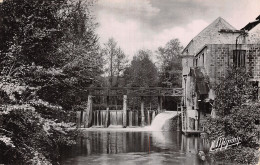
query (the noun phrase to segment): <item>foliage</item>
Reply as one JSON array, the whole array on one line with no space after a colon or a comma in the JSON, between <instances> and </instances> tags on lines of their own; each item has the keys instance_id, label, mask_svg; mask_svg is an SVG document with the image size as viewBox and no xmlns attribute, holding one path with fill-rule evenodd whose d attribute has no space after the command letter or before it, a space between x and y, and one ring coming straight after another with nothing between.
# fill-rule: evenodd
<instances>
[{"instance_id":1,"label":"foliage","mask_svg":"<svg viewBox=\"0 0 260 165\"><path fill-rule=\"evenodd\" d=\"M2 29L3 39L3 45L2 49L6 54L3 58L7 63L9 65L14 66L7 69L2 69L6 74L10 74L17 66L21 65L21 63L26 64L30 64L34 61L37 65L48 66L52 66L59 63L56 61L58 60L56 50L59 45L62 34L59 27L59 19L56 14L59 10L64 0L60 0L55 3L52 1L42 0L44 1L16 0L7 0L2 3L0 13L3 19L3 25ZM40 9L39 6L43 6Z\"/></svg>"},{"instance_id":2,"label":"foliage","mask_svg":"<svg viewBox=\"0 0 260 165\"><path fill-rule=\"evenodd\" d=\"M246 68L233 68L232 70L228 70L227 77L222 80L220 80L220 84L219 85L215 87L216 98L215 99L215 104L216 114L221 117L228 115L233 107L240 106L250 101L253 101L255 92L255 88L249 80L251 78L249 73L244 69Z\"/></svg>"},{"instance_id":3,"label":"foliage","mask_svg":"<svg viewBox=\"0 0 260 165\"><path fill-rule=\"evenodd\" d=\"M234 162L237 164L257 164L259 157L259 152L256 152L256 150L249 147L238 146L236 147L230 148L226 150L222 151L218 151L215 153L214 154L214 159L220 161L226 160L226 161L230 162Z\"/></svg>"},{"instance_id":4,"label":"foliage","mask_svg":"<svg viewBox=\"0 0 260 165\"><path fill-rule=\"evenodd\" d=\"M137 55L134 56L130 66L125 70L124 75L125 78L127 83L127 86L134 87L148 87L157 86L158 82L158 73L157 69L155 65L152 61L150 57L152 53L148 50L139 50L137 54Z\"/></svg>"},{"instance_id":5,"label":"foliage","mask_svg":"<svg viewBox=\"0 0 260 165\"><path fill-rule=\"evenodd\" d=\"M29 0L7 0L1 4L1 15L3 15L3 26L1 30L4 37L3 39L4 43L1 49L1 73L5 76L13 76L19 79L24 83L28 83L31 86L42 86L37 93L41 98L53 103L62 105L66 109L71 109L75 104L79 104L79 96L86 95L81 92L83 88L89 86L94 83L98 83L96 78L102 73L103 58L99 48L97 37L94 31L96 26L93 16L91 14L91 2L83 2L79 0L60 0L56 2L46 0L42 1L38 0L31 3ZM34 10L38 7L41 10Z\"/></svg>"},{"instance_id":6,"label":"foliage","mask_svg":"<svg viewBox=\"0 0 260 165\"><path fill-rule=\"evenodd\" d=\"M232 109L230 114L222 117L212 118L208 118L206 124L204 124L205 128L205 131L211 136L209 136L212 140L216 139L220 136L229 137L240 137L242 140L242 145L248 147L256 148L258 145L258 141L256 132L259 131L255 123L259 118L260 116L259 107L260 109L260 104L256 103L249 103L251 104L241 105L241 107L235 107Z\"/></svg>"},{"instance_id":7,"label":"foliage","mask_svg":"<svg viewBox=\"0 0 260 165\"><path fill-rule=\"evenodd\" d=\"M219 136L223 136L227 138L238 137L242 138L241 148L236 148L221 152L216 153L212 154L217 158L228 157L231 156L226 160L234 160L240 163L248 163L245 158L253 158L249 160L254 161L253 157L256 155L253 153L259 146L257 134L258 130L258 126L256 124L259 119L260 115L260 104L254 101L255 97L254 96L256 89L254 88L249 80L250 76L243 68L233 68L223 80L221 80L219 85L215 89L216 93L215 104L213 108L215 109L217 116L214 118L209 117L203 125L211 140L216 140ZM246 151L242 151L242 149L246 149Z\"/></svg>"},{"instance_id":8,"label":"foliage","mask_svg":"<svg viewBox=\"0 0 260 165\"><path fill-rule=\"evenodd\" d=\"M127 61L125 53L122 50L118 45L117 47L117 42L113 39L115 38L109 38L107 42L106 44L105 42L102 52L105 59L106 64L104 69L106 74L109 75L110 80L110 86L118 86L119 82L118 80L121 75L122 77L122 74L126 67L128 61ZM114 76L116 78L116 82L114 84L113 80Z\"/></svg>"},{"instance_id":9,"label":"foliage","mask_svg":"<svg viewBox=\"0 0 260 165\"><path fill-rule=\"evenodd\" d=\"M6 163L11 163L23 162L25 165L31 161L36 161L32 159L43 159L47 162L50 160L52 160L54 164L56 159L57 160L59 155L58 150L58 145L69 145L73 143L70 136L65 137L68 133L62 126L53 121L42 118L41 115L35 112L33 108L29 109L20 109L18 106L18 109L14 108L13 110L8 113L3 115L3 124L0 133L5 135L0 135L0 136L4 137L8 136L10 140L7 145L6 141L1 140L0 143L1 147L0 152L3 156L2 160ZM5 148L9 148L6 151Z\"/></svg>"},{"instance_id":10,"label":"foliage","mask_svg":"<svg viewBox=\"0 0 260 165\"><path fill-rule=\"evenodd\" d=\"M160 65L160 73L159 71L160 79L160 84L161 86L170 87L180 87L181 85L181 77L182 69L181 60L180 55L181 57L181 52L183 48L180 44L180 41L177 39L173 39L166 43L167 44L163 47L159 47L157 51L157 57L159 61Z\"/></svg>"},{"instance_id":11,"label":"foliage","mask_svg":"<svg viewBox=\"0 0 260 165\"><path fill-rule=\"evenodd\" d=\"M2 91L7 97L7 101L1 106L0 113L1 120L0 124L0 153L1 157L0 162L7 163L13 163L22 162L26 164L30 163L34 164L35 162L44 163L50 162L55 163L58 159L59 153L52 149L53 147L57 148L61 145L71 145L73 142L70 131L67 131L67 128L71 127L75 124L69 123L67 124L63 122L68 117L62 107L56 105L52 105L49 103L37 98L35 95L36 88L29 87L28 85L23 85L16 81L9 78L2 78L3 81L0 84ZM27 93L33 93L31 95Z\"/></svg>"},{"instance_id":12,"label":"foliage","mask_svg":"<svg viewBox=\"0 0 260 165\"><path fill-rule=\"evenodd\" d=\"M124 74L125 81L127 86L130 87L156 87L158 84L158 70L156 66L153 62L151 58L152 54L152 52L148 50L139 50L135 56L133 58L130 65L125 69ZM128 99L128 107L131 107L131 109L135 109L140 110L141 101L141 97L135 97L129 96ZM148 107L152 109L157 109L158 105L158 98L156 97L145 97L144 99L144 103L146 107Z\"/></svg>"},{"instance_id":13,"label":"foliage","mask_svg":"<svg viewBox=\"0 0 260 165\"><path fill-rule=\"evenodd\" d=\"M74 143L74 138L77 132L68 130L76 124L70 122L74 120L73 107L77 105L84 105L87 99L86 96L87 91L83 89L94 83L97 83L96 79L102 72L103 59L99 47L97 37L95 30L96 25L90 9L93 3L77 0L59 0L55 1L43 0L7 0L0 4L0 30L1 34L0 61L0 101L1 105L0 112L0 163L15 164L57 164L60 147L70 145Z\"/></svg>"},{"instance_id":14,"label":"foliage","mask_svg":"<svg viewBox=\"0 0 260 165\"><path fill-rule=\"evenodd\" d=\"M92 1L86 1L76 0L78 1L69 0L66 5L63 9L61 13L62 19L62 24L64 35L62 39L63 41L59 50L63 57L63 72L69 76L68 82L72 83L75 86L82 88L88 86L93 83L96 83L96 77L102 73L102 68L104 61L98 42L98 37L95 33L96 24L94 18L91 13Z\"/></svg>"}]
</instances>

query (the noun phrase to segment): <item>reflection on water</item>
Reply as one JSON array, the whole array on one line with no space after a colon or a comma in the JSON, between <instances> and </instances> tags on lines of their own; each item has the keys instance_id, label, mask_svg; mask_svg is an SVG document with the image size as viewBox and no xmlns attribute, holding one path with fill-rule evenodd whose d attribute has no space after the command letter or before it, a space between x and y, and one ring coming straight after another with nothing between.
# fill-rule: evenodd
<instances>
[{"instance_id":1,"label":"reflection on water","mask_svg":"<svg viewBox=\"0 0 260 165\"><path fill-rule=\"evenodd\" d=\"M186 165L212 164L208 159L205 161L200 160L197 154L202 149L206 154L209 147L209 143L205 139L201 139L197 137L186 137L178 132L139 132L132 132L100 131L86 131L84 137L78 139L78 144L72 147L70 151L63 152L61 164L72 165L81 165L85 164L96 165L145 165L170 165L177 164ZM221 164L215 162L214 164Z\"/></svg>"}]
</instances>

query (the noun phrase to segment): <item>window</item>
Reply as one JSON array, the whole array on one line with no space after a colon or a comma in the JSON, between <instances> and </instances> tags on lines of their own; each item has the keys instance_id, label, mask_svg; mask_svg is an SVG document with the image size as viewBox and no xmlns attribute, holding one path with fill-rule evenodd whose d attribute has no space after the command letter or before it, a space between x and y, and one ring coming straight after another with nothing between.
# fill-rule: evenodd
<instances>
[{"instance_id":1,"label":"window","mask_svg":"<svg viewBox=\"0 0 260 165\"><path fill-rule=\"evenodd\" d=\"M246 52L245 50L233 50L233 63L234 67L243 67L245 66Z\"/></svg>"},{"instance_id":2,"label":"window","mask_svg":"<svg viewBox=\"0 0 260 165\"><path fill-rule=\"evenodd\" d=\"M202 55L202 64L204 67L204 52Z\"/></svg>"},{"instance_id":3,"label":"window","mask_svg":"<svg viewBox=\"0 0 260 165\"><path fill-rule=\"evenodd\" d=\"M196 58L195 61L195 66L198 66L198 58Z\"/></svg>"}]
</instances>

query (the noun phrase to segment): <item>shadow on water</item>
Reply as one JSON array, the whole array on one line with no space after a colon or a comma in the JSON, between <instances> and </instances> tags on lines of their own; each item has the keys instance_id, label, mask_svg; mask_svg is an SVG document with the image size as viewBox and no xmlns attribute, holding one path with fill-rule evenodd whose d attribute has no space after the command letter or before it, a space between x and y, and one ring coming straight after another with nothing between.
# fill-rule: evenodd
<instances>
[{"instance_id":1,"label":"shadow on water","mask_svg":"<svg viewBox=\"0 0 260 165\"><path fill-rule=\"evenodd\" d=\"M222 164L217 162L212 163L209 159L202 161L199 157L197 153L202 150L206 153L209 147L209 144L206 139L202 139L197 137L187 137L178 132L162 132L158 131L156 132L127 132L105 131L86 131L83 137L79 138L77 144L73 146L68 150L62 152L62 157L61 164L76 165L90 164L101 165L139 165L161 165L159 164L167 165L180 164L184 165L217 164Z\"/></svg>"}]
</instances>

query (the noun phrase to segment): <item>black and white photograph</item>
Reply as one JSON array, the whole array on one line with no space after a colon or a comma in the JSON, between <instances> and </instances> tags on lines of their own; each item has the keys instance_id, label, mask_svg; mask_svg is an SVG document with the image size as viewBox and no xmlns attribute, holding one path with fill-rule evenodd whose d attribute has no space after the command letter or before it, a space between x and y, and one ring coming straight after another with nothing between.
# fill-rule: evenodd
<instances>
[{"instance_id":1,"label":"black and white photograph","mask_svg":"<svg viewBox=\"0 0 260 165\"><path fill-rule=\"evenodd\" d=\"M0 0L0 165L260 165L260 0Z\"/></svg>"}]
</instances>

